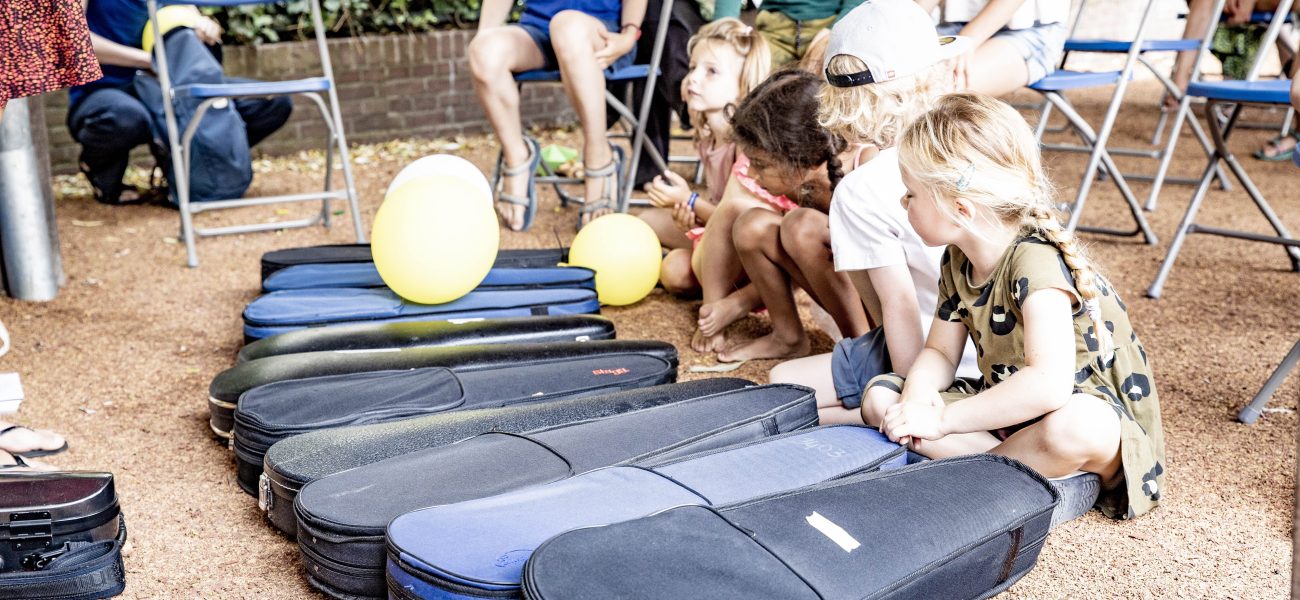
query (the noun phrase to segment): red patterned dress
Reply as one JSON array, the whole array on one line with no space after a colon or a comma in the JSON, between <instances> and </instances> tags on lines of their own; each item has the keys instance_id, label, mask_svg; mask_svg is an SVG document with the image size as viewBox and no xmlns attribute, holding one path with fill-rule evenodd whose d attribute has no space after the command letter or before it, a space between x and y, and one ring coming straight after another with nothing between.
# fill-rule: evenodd
<instances>
[{"instance_id":1,"label":"red patterned dress","mask_svg":"<svg viewBox=\"0 0 1300 600\"><path fill-rule=\"evenodd\" d=\"M93 81L103 76L93 51L81 0L0 0L0 110L13 98L26 97Z\"/></svg>"}]
</instances>

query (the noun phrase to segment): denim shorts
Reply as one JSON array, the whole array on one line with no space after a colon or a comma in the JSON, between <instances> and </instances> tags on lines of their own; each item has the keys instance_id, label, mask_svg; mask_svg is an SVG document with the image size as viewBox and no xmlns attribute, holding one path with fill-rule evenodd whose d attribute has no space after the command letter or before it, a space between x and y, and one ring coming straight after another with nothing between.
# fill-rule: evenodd
<instances>
[{"instance_id":1,"label":"denim shorts","mask_svg":"<svg viewBox=\"0 0 1300 600\"><path fill-rule=\"evenodd\" d=\"M551 40L551 35L548 27L549 23L520 22L516 24L525 30L540 50L544 59L544 63L540 70L551 71L559 70L558 61ZM632 65L635 60L636 52L635 44L628 53L620 57L605 70L607 74ZM617 32L619 25L616 21L602 21L608 31Z\"/></svg>"},{"instance_id":2,"label":"denim shorts","mask_svg":"<svg viewBox=\"0 0 1300 600\"><path fill-rule=\"evenodd\" d=\"M885 342L885 333L883 327L878 327L857 338L846 338L838 341L832 352L831 365L832 380L837 397L846 408L855 409L860 408L862 395L869 381L879 375L892 372L891 362Z\"/></svg>"},{"instance_id":3,"label":"denim shorts","mask_svg":"<svg viewBox=\"0 0 1300 600\"><path fill-rule=\"evenodd\" d=\"M1013 30L1004 28L995 33L993 37L1009 42L1014 46L1025 61L1028 71L1028 84L1034 83L1056 70L1063 53L1063 47L1068 35L1068 29L1064 23L1040 24L1030 28ZM967 24L963 23L944 23L936 27L939 35L955 35Z\"/></svg>"}]
</instances>

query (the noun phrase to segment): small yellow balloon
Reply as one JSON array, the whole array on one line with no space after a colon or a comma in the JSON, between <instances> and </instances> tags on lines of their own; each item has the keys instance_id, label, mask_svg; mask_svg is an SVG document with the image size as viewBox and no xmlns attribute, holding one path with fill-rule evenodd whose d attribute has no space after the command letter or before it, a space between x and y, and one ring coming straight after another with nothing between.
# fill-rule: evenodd
<instances>
[{"instance_id":1,"label":"small yellow balloon","mask_svg":"<svg viewBox=\"0 0 1300 600\"><path fill-rule=\"evenodd\" d=\"M568 264L590 268L596 272L596 286L600 303L619 307L637 302L653 291L658 279L662 255L659 242L652 228L642 220L627 214L616 213L595 219L582 228L571 245Z\"/></svg>"},{"instance_id":2,"label":"small yellow balloon","mask_svg":"<svg viewBox=\"0 0 1300 600\"><path fill-rule=\"evenodd\" d=\"M484 193L482 188L461 178L433 173L411 178L389 193L375 216L372 229L372 255L381 279L398 295L410 301L423 304L439 304L453 301L470 292L482 282L496 259L500 232L491 199L477 197Z\"/></svg>"}]
</instances>

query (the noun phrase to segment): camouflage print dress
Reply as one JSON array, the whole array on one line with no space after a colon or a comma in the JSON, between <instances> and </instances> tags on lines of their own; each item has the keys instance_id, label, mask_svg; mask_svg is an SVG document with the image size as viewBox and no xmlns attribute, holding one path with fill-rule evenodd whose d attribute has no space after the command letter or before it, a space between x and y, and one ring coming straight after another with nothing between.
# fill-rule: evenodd
<instances>
[{"instance_id":1,"label":"camouflage print dress","mask_svg":"<svg viewBox=\"0 0 1300 600\"><path fill-rule=\"evenodd\" d=\"M1109 282L1099 275L1098 283L1103 324L1111 331L1116 349L1112 357L1102 357L1093 323L1084 310L1071 273L1057 248L1037 234L1025 235L1006 251L987 282L982 285L971 284L969 259L954 245L947 248L940 271L938 319L962 323L973 337L982 378L973 384L960 381L943 395L948 401L974 394L1009 377L1025 364L1022 304L1035 290L1058 288L1072 295L1079 309L1073 315L1076 354L1075 393L1089 394L1106 402L1115 410L1121 424L1121 450L1125 482L1113 490L1103 491L1096 506L1111 518L1133 518L1154 509L1162 494L1164 450L1159 403L1148 358L1127 317L1126 306Z\"/></svg>"}]
</instances>

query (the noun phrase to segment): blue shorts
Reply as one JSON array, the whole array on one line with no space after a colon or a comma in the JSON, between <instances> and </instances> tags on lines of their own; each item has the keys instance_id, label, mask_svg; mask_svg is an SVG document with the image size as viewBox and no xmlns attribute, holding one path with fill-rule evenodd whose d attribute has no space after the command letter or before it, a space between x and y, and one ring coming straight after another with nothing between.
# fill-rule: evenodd
<instances>
[{"instance_id":1,"label":"blue shorts","mask_svg":"<svg viewBox=\"0 0 1300 600\"><path fill-rule=\"evenodd\" d=\"M995 33L993 37L1009 42L1018 50L1020 55L1025 61L1028 71L1028 84L1036 82L1056 70L1063 53L1063 47L1068 35L1068 29L1064 23L1040 24L1030 28L1013 30L1004 28ZM943 23L936 28L939 35L956 35L967 23Z\"/></svg>"},{"instance_id":2,"label":"blue shorts","mask_svg":"<svg viewBox=\"0 0 1300 600\"><path fill-rule=\"evenodd\" d=\"M838 341L832 352L831 365L832 380L837 397L846 408L855 409L860 407L862 395L869 381L879 375L892 372L891 362L885 342L885 333L883 327L878 327L857 338L846 338Z\"/></svg>"},{"instance_id":3,"label":"blue shorts","mask_svg":"<svg viewBox=\"0 0 1300 600\"><path fill-rule=\"evenodd\" d=\"M543 55L544 63L540 70L555 71L559 69L558 62L551 40L548 23L521 22L516 24L525 30L537 46ZM620 57L605 70L607 74L632 65L636 55L636 49L635 45L628 53ZM617 32L619 27L618 21L601 20L607 30L613 32Z\"/></svg>"}]
</instances>

